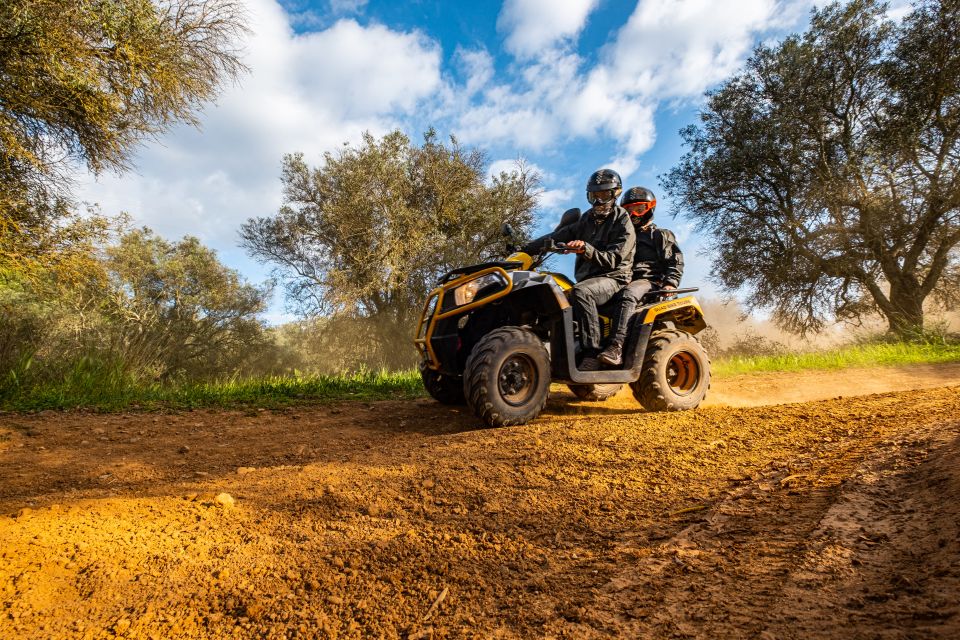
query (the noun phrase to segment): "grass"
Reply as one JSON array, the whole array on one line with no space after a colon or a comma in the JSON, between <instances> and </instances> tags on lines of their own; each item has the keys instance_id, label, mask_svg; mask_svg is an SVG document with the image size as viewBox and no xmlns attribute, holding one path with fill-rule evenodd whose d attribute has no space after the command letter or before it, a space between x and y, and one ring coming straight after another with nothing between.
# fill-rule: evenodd
<instances>
[{"instance_id":1,"label":"grass","mask_svg":"<svg viewBox=\"0 0 960 640\"><path fill-rule=\"evenodd\" d=\"M134 382L117 373L117 368L85 361L69 372L61 382L0 389L0 410L13 411L64 410L81 408L102 411L182 409L203 408L281 408L294 405L360 400L412 399L426 395L416 370L396 372L362 372L346 375L309 375L239 378L201 383L146 384ZM721 378L737 375L781 371L823 370L865 367L960 362L960 344L940 343L879 343L848 346L833 351L747 357L727 357L714 360L712 368L714 377Z\"/></svg>"},{"instance_id":2,"label":"grass","mask_svg":"<svg viewBox=\"0 0 960 640\"><path fill-rule=\"evenodd\" d=\"M735 375L780 371L821 370L832 370L857 367L892 366L916 364L934 364L960 361L960 344L940 343L879 343L847 346L831 351L747 357L736 356L717 359L711 364L714 377L727 377Z\"/></svg>"},{"instance_id":3,"label":"grass","mask_svg":"<svg viewBox=\"0 0 960 640\"><path fill-rule=\"evenodd\" d=\"M82 408L100 411L175 409L186 409L206 407L231 408L243 407L280 408L296 404L323 403L352 400L408 399L423 396L424 392L418 371L397 372L362 372L346 375L267 376L199 383L161 384L137 384L106 380L93 376L79 380L70 378L59 384L47 384L21 390L0 400L0 409L14 411L56 410Z\"/></svg>"}]
</instances>

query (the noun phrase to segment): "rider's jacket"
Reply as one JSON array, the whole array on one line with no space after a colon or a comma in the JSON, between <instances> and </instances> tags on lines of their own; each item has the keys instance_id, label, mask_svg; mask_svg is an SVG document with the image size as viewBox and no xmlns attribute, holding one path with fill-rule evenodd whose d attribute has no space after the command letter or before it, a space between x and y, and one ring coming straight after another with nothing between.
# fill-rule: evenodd
<instances>
[{"instance_id":1,"label":"rider's jacket","mask_svg":"<svg viewBox=\"0 0 960 640\"><path fill-rule=\"evenodd\" d=\"M633 264L632 279L637 280L643 279L653 281L661 286L666 285L678 287L683 273L684 265L683 255L677 243L675 235L670 230L662 229L651 223L644 227L636 229L636 248Z\"/></svg>"},{"instance_id":2,"label":"rider's jacket","mask_svg":"<svg viewBox=\"0 0 960 640\"><path fill-rule=\"evenodd\" d=\"M575 277L578 282L594 277L611 277L624 284L630 282L636 242L634 227L626 210L616 204L607 216L599 222L592 214L592 209L582 214L577 221L534 240L521 248L525 253L539 254L546 240L551 239L555 242L568 242L574 240L583 240L586 244L584 252L577 255L575 265Z\"/></svg>"}]
</instances>

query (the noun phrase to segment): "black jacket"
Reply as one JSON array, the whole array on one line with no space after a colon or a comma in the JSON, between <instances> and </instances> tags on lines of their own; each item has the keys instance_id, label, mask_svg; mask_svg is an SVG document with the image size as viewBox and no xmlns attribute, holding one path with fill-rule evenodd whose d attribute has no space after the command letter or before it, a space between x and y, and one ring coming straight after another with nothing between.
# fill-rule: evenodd
<instances>
[{"instance_id":1,"label":"black jacket","mask_svg":"<svg viewBox=\"0 0 960 640\"><path fill-rule=\"evenodd\" d=\"M625 209L615 205L609 215L599 224L594 221L591 215L592 209L582 214L578 221L534 240L523 247L524 253L539 254L545 241L552 238L554 242L568 242L574 240L583 240L586 246L583 253L577 255L575 265L575 277L578 282L594 277L603 276L611 277L625 284L630 281L635 249L635 230Z\"/></svg>"},{"instance_id":2,"label":"black jacket","mask_svg":"<svg viewBox=\"0 0 960 640\"><path fill-rule=\"evenodd\" d=\"M636 229L636 249L633 264L633 280L645 279L653 281L661 285L670 285L678 288L683 273L684 265L683 255L677 243L675 235L671 231L664 229L659 229L652 223L641 229Z\"/></svg>"}]
</instances>

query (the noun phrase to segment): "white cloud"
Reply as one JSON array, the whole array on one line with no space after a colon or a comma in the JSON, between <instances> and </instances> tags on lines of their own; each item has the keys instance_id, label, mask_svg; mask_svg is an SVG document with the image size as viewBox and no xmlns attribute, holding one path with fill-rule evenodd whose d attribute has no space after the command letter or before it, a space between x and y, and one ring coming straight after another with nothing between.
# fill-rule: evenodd
<instances>
[{"instance_id":1,"label":"white cloud","mask_svg":"<svg viewBox=\"0 0 960 640\"><path fill-rule=\"evenodd\" d=\"M507 49L516 55L524 57L534 56L564 40L576 37L584 27L589 14L597 5L599 0L506 0L498 19L498 29L507 33L506 44Z\"/></svg>"},{"instance_id":2,"label":"white cloud","mask_svg":"<svg viewBox=\"0 0 960 640\"><path fill-rule=\"evenodd\" d=\"M432 97L441 85L439 46L418 32L398 32L381 25L362 26L350 19L340 20L324 31L296 35L290 27L290 18L274 0L247 0L254 34L248 43L245 60L252 70L203 113L201 130L183 126L175 128L158 143L149 144L135 157L136 171L121 176L105 175L96 182L87 177L79 194L85 200L100 202L106 214L127 210L138 224L145 224L172 238L189 233L220 250L235 251L238 226L250 217L274 214L281 201L279 174L283 154L302 150L313 163L345 141L356 142L365 129L378 135L398 125L398 118L415 111L421 102Z\"/></svg>"},{"instance_id":3,"label":"white cloud","mask_svg":"<svg viewBox=\"0 0 960 640\"><path fill-rule=\"evenodd\" d=\"M296 75L293 86L300 88L310 105L323 105L339 121L411 111L421 99L430 95L440 84L440 51L432 41L417 33L398 33L380 25L364 27L351 20L342 20L326 31L298 37L293 41L293 70Z\"/></svg>"},{"instance_id":4,"label":"white cloud","mask_svg":"<svg viewBox=\"0 0 960 640\"><path fill-rule=\"evenodd\" d=\"M470 103L456 102L452 116L456 123L457 134L466 142L485 145L506 142L517 148L538 151L558 144L568 139L570 133L581 133L564 131L569 122L564 116L568 103L576 99L577 75L581 65L580 57L572 54L557 55L548 60L531 63L521 69L521 76L512 82L502 77L499 83L489 83L478 90L478 99Z\"/></svg>"},{"instance_id":5,"label":"white cloud","mask_svg":"<svg viewBox=\"0 0 960 640\"><path fill-rule=\"evenodd\" d=\"M458 49L457 54L457 59L465 74L464 91L460 94L468 98L482 89L490 82L494 75L494 62L492 56L485 50L474 50Z\"/></svg>"},{"instance_id":6,"label":"white cloud","mask_svg":"<svg viewBox=\"0 0 960 640\"><path fill-rule=\"evenodd\" d=\"M515 78L497 81L489 75L471 74L471 93L479 97L470 104L458 103L455 116L458 134L467 142L479 144L509 143L519 149L537 152L555 148L575 139L605 138L611 140L610 163L626 176L638 169L641 157L656 141L655 114L664 101L699 100L706 90L734 73L742 65L759 36L789 25L812 6L812 0L742 0L733 7L710 0L640 0L612 42L600 52L599 60L589 62L572 51L571 45L596 3L584 0L561 6L546 0L508 0L502 11L499 25L507 31L507 46L521 62Z\"/></svg>"},{"instance_id":7,"label":"white cloud","mask_svg":"<svg viewBox=\"0 0 960 640\"><path fill-rule=\"evenodd\" d=\"M777 3L772 0L739 0L734 11L730 5L709 0L678 0L670 2L659 0L642 0L619 34L609 53L609 68L621 88L630 95L659 100L668 98L696 96L737 70L752 47L756 34L772 25L777 18Z\"/></svg>"},{"instance_id":8,"label":"white cloud","mask_svg":"<svg viewBox=\"0 0 960 640\"><path fill-rule=\"evenodd\" d=\"M559 210L560 207L566 207L572 203L576 206L574 191L571 189L554 189L542 191L540 199L540 208L547 211ZM556 216L559 221L559 214Z\"/></svg>"}]
</instances>

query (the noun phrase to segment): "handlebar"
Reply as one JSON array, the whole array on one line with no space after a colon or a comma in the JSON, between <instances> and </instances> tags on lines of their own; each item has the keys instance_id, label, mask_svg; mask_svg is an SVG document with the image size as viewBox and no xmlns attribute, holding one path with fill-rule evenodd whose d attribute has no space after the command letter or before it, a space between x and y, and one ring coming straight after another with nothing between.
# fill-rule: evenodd
<instances>
[{"instance_id":1,"label":"handlebar","mask_svg":"<svg viewBox=\"0 0 960 640\"><path fill-rule=\"evenodd\" d=\"M553 242L552 239L545 243L543 249L542 248L543 253L548 253L552 252L556 253L565 254L575 253L576 254L583 253L583 248L570 248L567 243L562 242L558 243Z\"/></svg>"}]
</instances>

